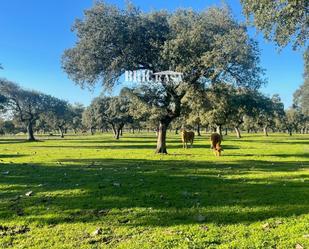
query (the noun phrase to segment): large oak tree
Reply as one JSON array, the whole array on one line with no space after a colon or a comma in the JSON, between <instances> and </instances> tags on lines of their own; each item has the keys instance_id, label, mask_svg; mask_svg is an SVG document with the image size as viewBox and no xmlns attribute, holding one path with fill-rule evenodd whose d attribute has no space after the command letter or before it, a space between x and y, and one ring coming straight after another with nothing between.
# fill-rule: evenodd
<instances>
[{"instance_id":1,"label":"large oak tree","mask_svg":"<svg viewBox=\"0 0 309 249\"><path fill-rule=\"evenodd\" d=\"M236 22L227 8L210 8L202 12L197 12L190 10L179 10L173 13L158 11L143 13L131 5L124 10L99 1L90 9L86 11L83 20L78 19L73 28L77 35L77 41L74 47L65 51L63 57L63 67L69 76L80 86L92 86L98 82L102 82L104 89L112 89L126 70L136 70L147 69L157 72L171 70L183 73L183 78L182 82L165 81L141 84L132 91L156 114L159 130L156 153L167 153L166 146L166 131L171 122L181 115L182 101L188 89L198 89L206 84L215 84L219 82L227 82L247 87L259 87L262 82L260 78L262 71L259 65L259 54L256 43L248 37L245 27Z\"/></svg>"}]
</instances>

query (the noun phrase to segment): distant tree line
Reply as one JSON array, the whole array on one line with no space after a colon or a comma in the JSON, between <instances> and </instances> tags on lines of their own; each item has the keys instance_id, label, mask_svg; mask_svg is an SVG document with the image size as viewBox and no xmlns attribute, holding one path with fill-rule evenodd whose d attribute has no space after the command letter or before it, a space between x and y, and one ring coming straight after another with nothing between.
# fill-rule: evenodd
<instances>
[{"instance_id":1,"label":"distant tree line","mask_svg":"<svg viewBox=\"0 0 309 249\"><path fill-rule=\"evenodd\" d=\"M133 89L123 88L119 96L103 96L95 98L89 106L85 108L80 104L73 105L63 100L41 93L24 89L16 84L6 80L0 80L0 86L1 94L0 98L1 104L0 135L8 134L27 133L29 142L35 140L34 134L57 135L63 138L65 133L85 133L94 134L98 132L113 132L115 138L119 140L124 130L134 133L141 130L154 132L159 130L159 119L163 110L159 108L149 108L149 103L142 100L132 93ZM193 91L187 93L182 103L183 107L180 116L171 122L169 129L176 133L182 128L192 129L200 136L203 129L209 132L216 131L223 136L234 130L237 137L241 138L243 132L254 133L262 131L267 137L270 130L274 132L301 133L309 133L309 120L308 105L304 103L304 98L308 98L306 90L298 91L294 94L294 105L285 111L279 95L268 97L258 91L241 87L236 87L230 84L220 84L207 86L197 94ZM301 89L308 86L304 84Z\"/></svg>"},{"instance_id":2,"label":"distant tree line","mask_svg":"<svg viewBox=\"0 0 309 249\"><path fill-rule=\"evenodd\" d=\"M84 110L83 106L79 105L72 105L67 102L46 94L35 91L23 89L17 84L4 79L0 79L0 105L3 118L0 123L0 133L5 134L15 134L19 132L26 132L28 136L29 141L35 141L34 132L43 133L51 132L55 130L59 131L62 137L65 132L70 128L76 131L81 128L82 113Z\"/></svg>"},{"instance_id":3,"label":"distant tree line","mask_svg":"<svg viewBox=\"0 0 309 249\"><path fill-rule=\"evenodd\" d=\"M308 134L308 100L309 96L308 77L308 49L304 56L305 62L304 84L294 95L294 104L286 111L279 95L268 97L257 91L265 83L264 71L260 66L258 45L247 34L246 27L236 21L227 7L213 7L201 12L190 10L180 10L170 13L163 11L144 13L130 4L124 10L100 1L85 13L85 18L76 20L73 29L77 34L78 40L73 48L68 49L64 52L62 63L64 71L81 87L92 86L101 81L104 90L112 90L125 71L150 70L156 72L171 70L184 74L181 82L162 80L158 82L147 82L123 88L119 96L102 96L95 98L87 108L80 105L72 105L67 102L45 94L23 89L16 84L5 80L0 80L0 110L5 117L0 126L0 132L5 133L27 132L29 141L35 140L34 133L52 133L56 130L62 138L68 131L78 133L113 132L115 139L119 139L126 128L132 132L144 129L157 132L157 153L167 153L166 138L168 130L173 130L177 133L180 128L190 128L196 130L197 135L201 135L202 128L208 131L216 131L223 136L232 129L240 139L243 131L252 132L263 131L267 137L270 131L288 132L291 136L295 132ZM285 46L295 34L295 47L305 46L307 35L307 27L303 8L307 1L300 1L296 4L260 3L242 0L244 11L249 20L254 15L254 23L265 35L267 39L274 39L279 46ZM289 24L282 30L282 22ZM271 13L272 19L268 19L267 12Z\"/></svg>"}]
</instances>

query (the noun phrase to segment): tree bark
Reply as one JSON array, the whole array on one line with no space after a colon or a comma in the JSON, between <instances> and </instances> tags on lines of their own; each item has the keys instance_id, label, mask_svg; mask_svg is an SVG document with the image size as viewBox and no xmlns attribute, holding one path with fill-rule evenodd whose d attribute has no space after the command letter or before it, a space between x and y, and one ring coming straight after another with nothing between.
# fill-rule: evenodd
<instances>
[{"instance_id":1,"label":"tree bark","mask_svg":"<svg viewBox=\"0 0 309 249\"><path fill-rule=\"evenodd\" d=\"M217 125L216 130L216 132L220 135L222 140L223 140L222 129L222 125Z\"/></svg>"},{"instance_id":2,"label":"tree bark","mask_svg":"<svg viewBox=\"0 0 309 249\"><path fill-rule=\"evenodd\" d=\"M111 125L112 127L113 132L115 139L117 135L117 130L114 124Z\"/></svg>"},{"instance_id":3,"label":"tree bark","mask_svg":"<svg viewBox=\"0 0 309 249\"><path fill-rule=\"evenodd\" d=\"M122 136L122 130L124 126L124 124L120 124L116 129L116 126L113 125L112 127L113 127L114 132L114 136L118 141L119 139L119 137Z\"/></svg>"},{"instance_id":4,"label":"tree bark","mask_svg":"<svg viewBox=\"0 0 309 249\"><path fill-rule=\"evenodd\" d=\"M228 134L228 128L225 128L225 136L229 135Z\"/></svg>"},{"instance_id":5,"label":"tree bark","mask_svg":"<svg viewBox=\"0 0 309 249\"><path fill-rule=\"evenodd\" d=\"M288 129L288 132L291 137L292 135L292 129Z\"/></svg>"},{"instance_id":6,"label":"tree bark","mask_svg":"<svg viewBox=\"0 0 309 249\"><path fill-rule=\"evenodd\" d=\"M200 129L200 123L198 123L197 126L197 136L201 136Z\"/></svg>"},{"instance_id":7,"label":"tree bark","mask_svg":"<svg viewBox=\"0 0 309 249\"><path fill-rule=\"evenodd\" d=\"M170 122L166 121L160 121L158 130L157 143L156 153L165 154L167 154L166 141L166 134L168 126Z\"/></svg>"},{"instance_id":8,"label":"tree bark","mask_svg":"<svg viewBox=\"0 0 309 249\"><path fill-rule=\"evenodd\" d=\"M62 128L60 127L59 126L60 137L63 138L64 138L64 132Z\"/></svg>"},{"instance_id":9,"label":"tree bark","mask_svg":"<svg viewBox=\"0 0 309 249\"><path fill-rule=\"evenodd\" d=\"M34 133L33 130L33 126L32 121L29 121L27 125L27 129L28 139L26 140L31 141L35 141Z\"/></svg>"},{"instance_id":10,"label":"tree bark","mask_svg":"<svg viewBox=\"0 0 309 249\"><path fill-rule=\"evenodd\" d=\"M237 138L241 138L241 135L239 127L235 127L235 131L237 136Z\"/></svg>"},{"instance_id":11,"label":"tree bark","mask_svg":"<svg viewBox=\"0 0 309 249\"><path fill-rule=\"evenodd\" d=\"M118 141L121 134L121 129L117 129L116 132L115 137Z\"/></svg>"},{"instance_id":12,"label":"tree bark","mask_svg":"<svg viewBox=\"0 0 309 249\"><path fill-rule=\"evenodd\" d=\"M265 137L266 136L268 136L268 126L264 126L263 129Z\"/></svg>"}]
</instances>

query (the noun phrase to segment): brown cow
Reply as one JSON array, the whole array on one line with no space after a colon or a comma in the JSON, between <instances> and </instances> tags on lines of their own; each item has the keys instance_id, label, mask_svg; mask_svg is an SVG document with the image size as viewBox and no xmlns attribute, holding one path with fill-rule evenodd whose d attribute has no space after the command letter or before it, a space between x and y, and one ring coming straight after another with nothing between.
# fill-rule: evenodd
<instances>
[{"instance_id":1,"label":"brown cow","mask_svg":"<svg viewBox=\"0 0 309 249\"><path fill-rule=\"evenodd\" d=\"M213 150L216 156L221 156L221 151L223 151L223 150L221 146L221 139L222 141L220 134L216 133L212 133L210 138L211 142L211 147Z\"/></svg>"},{"instance_id":2,"label":"brown cow","mask_svg":"<svg viewBox=\"0 0 309 249\"><path fill-rule=\"evenodd\" d=\"M183 148L188 148L187 144L190 143L191 145L191 149L194 141L194 134L195 136L194 132L191 131L187 132L187 131L183 129L181 132L181 136L183 145Z\"/></svg>"}]
</instances>

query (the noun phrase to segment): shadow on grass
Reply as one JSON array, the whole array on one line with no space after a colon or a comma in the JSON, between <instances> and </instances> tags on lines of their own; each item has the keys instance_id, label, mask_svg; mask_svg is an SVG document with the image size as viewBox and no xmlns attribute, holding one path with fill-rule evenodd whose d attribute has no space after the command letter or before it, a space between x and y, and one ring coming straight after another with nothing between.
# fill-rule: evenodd
<instances>
[{"instance_id":1,"label":"shadow on grass","mask_svg":"<svg viewBox=\"0 0 309 249\"><path fill-rule=\"evenodd\" d=\"M227 140L230 141L235 141L239 142L241 141L246 142L259 143L276 144L298 144L309 145L309 139L302 138L298 138L298 137L292 140L290 139L283 138L281 139L286 139L286 141L282 140L272 140L271 136L269 139L256 140L244 139L245 140L237 139L239 140L231 139Z\"/></svg>"},{"instance_id":2,"label":"shadow on grass","mask_svg":"<svg viewBox=\"0 0 309 249\"><path fill-rule=\"evenodd\" d=\"M0 154L0 159L15 158L19 157L23 157L27 155L19 154Z\"/></svg>"},{"instance_id":3,"label":"shadow on grass","mask_svg":"<svg viewBox=\"0 0 309 249\"><path fill-rule=\"evenodd\" d=\"M138 226L142 225L153 226L166 226L199 223L195 217L202 214L206 222L218 224L233 224L254 222L270 218L287 217L298 215L307 214L309 205L309 193L308 174L302 174L286 177L267 175L267 172L283 172L300 171L309 168L309 163L300 161L296 162L243 161L236 161L229 164L180 160L171 160L172 156L165 156L162 160L114 159L64 159L56 164L45 165L35 164L28 165L14 164L2 164L2 170L10 170L9 174L0 178L0 184L8 187L1 190L0 216L1 220L13 220L19 215L30 221L34 221L45 224L55 224L71 222L88 222L100 220L123 225ZM264 171L263 178L251 178L251 174ZM23 196L30 189L35 195L28 197Z\"/></svg>"},{"instance_id":4,"label":"shadow on grass","mask_svg":"<svg viewBox=\"0 0 309 249\"><path fill-rule=\"evenodd\" d=\"M147 150L151 149L155 150L156 146L155 144L151 145L147 144L118 144L112 143L114 144L110 144L94 146L89 145L81 146L60 145L52 145L40 146L40 148L57 148L62 149L60 148L79 149L77 150L84 149L111 149L115 150L120 149L126 149L124 150L131 149L147 149ZM210 145L198 144L197 145L193 145L193 148L187 147L189 148L184 150L189 151L190 151L190 149L202 148L206 149L210 149ZM183 148L182 145L178 144L177 145L173 144L169 144L167 149L178 149ZM237 149L241 148L238 146L228 145L224 145L224 150Z\"/></svg>"},{"instance_id":5,"label":"shadow on grass","mask_svg":"<svg viewBox=\"0 0 309 249\"><path fill-rule=\"evenodd\" d=\"M25 139L18 139L14 138L10 139L1 139L0 137L0 145L7 144L12 144L21 143L25 143L28 141Z\"/></svg>"},{"instance_id":6,"label":"shadow on grass","mask_svg":"<svg viewBox=\"0 0 309 249\"><path fill-rule=\"evenodd\" d=\"M243 156L250 157L254 156L267 157L271 157L288 158L292 157L303 158L309 158L309 153L305 153L283 154L266 154L260 155L255 153L251 153L237 154L235 153L231 155L225 154L224 153L224 157L228 157Z\"/></svg>"},{"instance_id":7,"label":"shadow on grass","mask_svg":"<svg viewBox=\"0 0 309 249\"><path fill-rule=\"evenodd\" d=\"M11 139L0 139L0 145L9 144L25 143L40 143L45 141L43 140L37 139L33 141L30 141L26 139L22 139L18 138L19 139L13 138Z\"/></svg>"}]
</instances>

